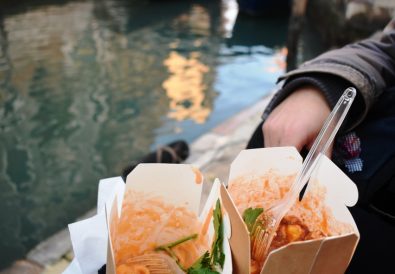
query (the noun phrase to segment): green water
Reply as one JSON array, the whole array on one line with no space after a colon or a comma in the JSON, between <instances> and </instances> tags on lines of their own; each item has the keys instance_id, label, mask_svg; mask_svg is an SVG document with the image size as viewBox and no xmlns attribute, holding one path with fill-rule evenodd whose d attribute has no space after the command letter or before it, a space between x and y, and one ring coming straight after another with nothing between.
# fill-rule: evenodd
<instances>
[{"instance_id":1,"label":"green water","mask_svg":"<svg viewBox=\"0 0 395 274\"><path fill-rule=\"evenodd\" d=\"M286 31L286 18L267 18L255 19L237 16L236 1L117 1L113 0L79 1L4 1L0 2L0 269L8 265L14 260L22 257L41 240L61 229L95 205L98 179L118 175L128 162L141 156L157 146L176 139L184 139L190 142L213 127L259 99L274 87L275 79L282 73L284 56L281 50L285 43Z\"/></svg>"}]
</instances>

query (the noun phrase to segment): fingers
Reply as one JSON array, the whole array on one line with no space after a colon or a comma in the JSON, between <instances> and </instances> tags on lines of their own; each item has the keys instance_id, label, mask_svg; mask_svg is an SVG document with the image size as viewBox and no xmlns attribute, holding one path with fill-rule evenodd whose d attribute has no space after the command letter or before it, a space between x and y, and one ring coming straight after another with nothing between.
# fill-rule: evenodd
<instances>
[{"instance_id":1,"label":"fingers","mask_svg":"<svg viewBox=\"0 0 395 274\"><path fill-rule=\"evenodd\" d=\"M288 128L284 128L278 129L280 128L273 129L271 123L264 123L262 126L262 130L264 138L264 147L271 147L292 146L296 148L299 152L305 147L310 150L318 134L313 134L310 136L303 133L300 133L301 129L299 129L295 126ZM333 146L333 141L324 153L328 158L332 158Z\"/></svg>"},{"instance_id":2,"label":"fingers","mask_svg":"<svg viewBox=\"0 0 395 274\"><path fill-rule=\"evenodd\" d=\"M320 91L311 87L306 87L293 93L289 96L272 111L265 122L262 126L265 147L294 146L299 152L304 147L309 147L314 141L323 125L324 122L330 112L329 106ZM333 152L331 147L326 154L330 155Z\"/></svg>"},{"instance_id":3,"label":"fingers","mask_svg":"<svg viewBox=\"0 0 395 274\"><path fill-rule=\"evenodd\" d=\"M301 133L301 130L299 129L297 124L290 122L281 126L280 127L275 119L269 119L263 124L262 128L264 137L264 141L265 147L293 146L299 151L304 147L307 142L307 138L305 134Z\"/></svg>"}]
</instances>

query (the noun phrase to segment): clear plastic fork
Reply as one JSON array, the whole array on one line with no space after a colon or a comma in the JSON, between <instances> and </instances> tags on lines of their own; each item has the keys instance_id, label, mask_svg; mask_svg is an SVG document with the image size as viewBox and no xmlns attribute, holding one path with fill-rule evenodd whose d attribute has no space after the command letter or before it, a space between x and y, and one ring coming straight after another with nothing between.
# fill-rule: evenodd
<instances>
[{"instance_id":1,"label":"clear plastic fork","mask_svg":"<svg viewBox=\"0 0 395 274\"><path fill-rule=\"evenodd\" d=\"M293 205L297 199L300 192L308 181L322 154L324 154L330 145L344 120L356 95L356 90L351 87L346 89L326 120L319 134L304 161L301 170L286 195L270 208L264 211L257 219L254 225L251 235L251 251L253 259L260 262L264 260L281 221L285 215Z\"/></svg>"}]
</instances>

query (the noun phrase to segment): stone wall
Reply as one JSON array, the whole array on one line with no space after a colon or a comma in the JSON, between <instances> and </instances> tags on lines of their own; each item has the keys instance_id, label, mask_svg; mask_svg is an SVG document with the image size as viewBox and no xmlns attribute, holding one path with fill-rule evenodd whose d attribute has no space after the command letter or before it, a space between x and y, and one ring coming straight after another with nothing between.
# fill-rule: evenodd
<instances>
[{"instance_id":1,"label":"stone wall","mask_svg":"<svg viewBox=\"0 0 395 274\"><path fill-rule=\"evenodd\" d=\"M306 9L298 15L294 7L289 22L287 45L288 50L287 61L287 71L294 69L304 62L311 59L328 50L341 47L352 42L366 38L382 30L395 15L395 0L294 0L295 6L307 1Z\"/></svg>"},{"instance_id":2,"label":"stone wall","mask_svg":"<svg viewBox=\"0 0 395 274\"><path fill-rule=\"evenodd\" d=\"M320 34L325 44L329 47L338 47L353 41L364 38L383 28L395 15L395 1L391 0L309 0L306 11L307 17L306 24L312 24Z\"/></svg>"}]
</instances>

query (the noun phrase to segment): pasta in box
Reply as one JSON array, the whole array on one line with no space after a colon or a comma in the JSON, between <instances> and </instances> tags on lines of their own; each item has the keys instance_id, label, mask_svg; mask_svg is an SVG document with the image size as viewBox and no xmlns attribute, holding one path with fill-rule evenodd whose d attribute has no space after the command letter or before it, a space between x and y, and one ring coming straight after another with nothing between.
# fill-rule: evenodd
<instances>
[{"instance_id":1,"label":"pasta in box","mask_svg":"<svg viewBox=\"0 0 395 274\"><path fill-rule=\"evenodd\" d=\"M221 183L217 180L209 185L211 189L205 203L201 204L203 180L201 173L190 165L180 164L139 164L128 176L125 185L119 177L101 180L99 185L98 206L98 213L91 218L69 225L70 233L75 257L72 263L66 270L65 274L86 274L95 273L106 263L106 274L175 273L232 273L232 259L228 239L230 235L230 221L220 199L220 189Z\"/></svg>"},{"instance_id":2,"label":"pasta in box","mask_svg":"<svg viewBox=\"0 0 395 274\"><path fill-rule=\"evenodd\" d=\"M228 189L222 188L221 192L223 203L230 216L232 231L230 242L234 263L234 273L272 274L289 273L329 273L333 274L344 273L352 257L359 239L359 232L351 215L346 206L352 206L357 202L358 194L355 184L334 164L327 157L323 156L310 181L302 201L297 201L283 219L270 246L268 255L264 261L255 261L250 258L250 240L249 236L253 222L260 213L272 205L283 196L288 190L302 164L302 159L295 148L287 147L283 148L267 148L242 151L232 164L229 177ZM232 211L232 207L237 209Z\"/></svg>"},{"instance_id":3,"label":"pasta in box","mask_svg":"<svg viewBox=\"0 0 395 274\"><path fill-rule=\"evenodd\" d=\"M115 200L108 217L109 237L109 245L107 263L107 273L127 274L154 273L202 273L197 271L210 270L210 273L232 273L231 255L225 225L227 218L222 210L219 195L220 182L215 182L200 215L199 214L203 178L199 171L188 165L150 164L140 164L128 175L121 209L119 215Z\"/></svg>"}]
</instances>

